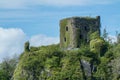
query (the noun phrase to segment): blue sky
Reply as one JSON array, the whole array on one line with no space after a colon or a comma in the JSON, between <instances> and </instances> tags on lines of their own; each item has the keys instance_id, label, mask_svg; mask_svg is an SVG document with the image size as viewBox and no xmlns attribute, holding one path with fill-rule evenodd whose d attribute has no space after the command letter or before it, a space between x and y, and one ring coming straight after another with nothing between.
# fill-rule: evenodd
<instances>
[{"instance_id":1,"label":"blue sky","mask_svg":"<svg viewBox=\"0 0 120 80\"><path fill-rule=\"evenodd\" d=\"M41 0L35 0L37 2L41 2L41 4L36 4L28 3L29 1L25 3L24 0L22 4L22 0L20 5L18 2L19 6L9 6L14 4L14 2L6 3L6 5L4 1L5 8L4 5L2 8L0 5L0 26L6 28L12 28L10 27L17 28L15 27L20 28L29 36L35 35L38 34L44 34L50 36L59 36L59 20L66 17L77 16L89 16L93 17L99 15L101 16L101 20L102 28L103 28L106 26L108 32L113 35L117 29L119 31L120 27L119 29L120 23L119 25L120 13L120 4L119 6L120 1L115 0L110 2L110 0L106 0L106 3L104 2L105 0L98 1L98 4L97 2L93 0L86 0L86 2L87 3L79 3L81 1L81 2L84 0L75 0L76 1L78 1L78 4L77 2L74 3L74 1L74 0L69 0L69 1L73 1L74 4L67 2L66 1L63 5L64 0L61 1L61 2L57 3L57 1L56 1L52 3L52 1L54 1L55 0L50 0L51 1L51 3L47 4L48 1L49 3L49 0L47 1L43 2L43 5ZM10 5L7 7L8 3ZM17 0L16 0L16 4L17 2ZM10 0L5 0L8 1ZM87 1L89 2L88 4ZM11 0L13 1L15 0ZM34 2L34 0L32 1ZM58 4L60 3L60 5ZM19 3L19 0L18 1Z\"/></svg>"},{"instance_id":2,"label":"blue sky","mask_svg":"<svg viewBox=\"0 0 120 80\"><path fill-rule=\"evenodd\" d=\"M59 0L61 1L55 0L1 0L0 3L0 33L1 33L0 38L3 38L2 42L1 40L0 43L1 44L0 48L3 48L2 46L4 46L4 50L0 50L0 53L1 55L6 54L11 54L10 49L6 52L7 51L3 51L6 50L10 47L9 46L13 46L17 48L18 49L19 48L21 49L17 51L15 48L16 52L11 53L21 53L23 50L23 45L26 40L30 40L32 45L35 46L45 45L53 43L58 43L59 41L59 21L64 18L68 17L77 16L89 16L94 17L98 15L102 16L101 17L101 22L102 28L101 26L101 31L106 27L108 34L114 36L116 31L120 32L120 4L120 0ZM17 32L14 34L18 33L18 36L21 36L21 40L20 42L21 44L14 45L13 41L17 41L18 38L17 37L12 35L11 32L14 32L12 31ZM4 39L6 39L9 41L3 42L5 41ZM2 36L9 36L7 37L1 37ZM10 43L10 39L13 38L13 40L12 39ZM9 37L10 35L11 37L11 38ZM36 44L39 43L38 45ZM10 45L8 46L9 43ZM7 30L7 34L6 32Z\"/></svg>"}]
</instances>

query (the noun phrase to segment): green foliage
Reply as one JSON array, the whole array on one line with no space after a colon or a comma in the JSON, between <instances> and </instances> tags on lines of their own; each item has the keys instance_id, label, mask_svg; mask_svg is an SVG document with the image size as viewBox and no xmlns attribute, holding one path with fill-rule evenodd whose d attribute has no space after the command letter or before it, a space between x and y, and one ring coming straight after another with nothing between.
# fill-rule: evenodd
<instances>
[{"instance_id":1,"label":"green foliage","mask_svg":"<svg viewBox=\"0 0 120 80\"><path fill-rule=\"evenodd\" d=\"M30 50L32 52L27 52L27 55L26 52L23 53L20 59L21 59L16 70L15 69L15 73L13 77L18 80L22 79L21 78L21 77L25 79L28 79L29 78L37 80L43 76L40 75L44 75L42 74L44 70L45 71L50 68L50 69L54 69L53 68L60 65L60 57L62 57L62 55L59 49L58 50L58 45L53 45L49 46L43 46L39 48L40 49L36 51Z\"/></svg>"},{"instance_id":2,"label":"green foliage","mask_svg":"<svg viewBox=\"0 0 120 80\"><path fill-rule=\"evenodd\" d=\"M120 33L116 32L117 42L118 43L120 43Z\"/></svg>"},{"instance_id":3,"label":"green foliage","mask_svg":"<svg viewBox=\"0 0 120 80\"><path fill-rule=\"evenodd\" d=\"M100 35L98 31L95 32L90 35L90 40L99 39L100 37Z\"/></svg>"},{"instance_id":4,"label":"green foliage","mask_svg":"<svg viewBox=\"0 0 120 80\"><path fill-rule=\"evenodd\" d=\"M0 62L0 80L11 80L15 69L16 67L17 61L18 61L16 57L11 59L5 58L2 62L1 64Z\"/></svg>"},{"instance_id":5,"label":"green foliage","mask_svg":"<svg viewBox=\"0 0 120 80\"><path fill-rule=\"evenodd\" d=\"M115 58L118 57L120 57L120 44L116 45L115 45L113 50L114 54L113 54Z\"/></svg>"},{"instance_id":6,"label":"green foliage","mask_svg":"<svg viewBox=\"0 0 120 80\"><path fill-rule=\"evenodd\" d=\"M108 50L105 54L105 57L111 59L113 59L114 58L112 50Z\"/></svg>"},{"instance_id":7,"label":"green foliage","mask_svg":"<svg viewBox=\"0 0 120 80\"><path fill-rule=\"evenodd\" d=\"M83 50L76 50L66 51L62 51L59 49L59 45L52 45L50 46L43 46L38 48L40 49L33 51L32 49L32 51L28 53L24 52L21 57L18 66L15 71L13 76L14 80L21 80L21 78L25 80L27 79L32 80L32 79L39 80L43 79L52 80L67 80L65 79L72 80L83 80L84 78L82 70L80 66L80 64L79 59L81 58L80 55L85 55L86 52L86 54L91 50L88 51L83 48ZM89 56L90 55L86 55L87 56Z\"/></svg>"},{"instance_id":8,"label":"green foliage","mask_svg":"<svg viewBox=\"0 0 120 80\"><path fill-rule=\"evenodd\" d=\"M32 52L39 50L39 49L40 48L31 46L30 49L31 53Z\"/></svg>"},{"instance_id":9,"label":"green foliage","mask_svg":"<svg viewBox=\"0 0 120 80\"><path fill-rule=\"evenodd\" d=\"M59 46L59 43L58 45L54 45L37 47L30 47L30 50L28 51L23 52L20 57L20 60L16 69L15 70L13 77L13 80L119 80L119 75L120 77L119 71L120 67L119 66L120 48L120 44L114 45L109 43L102 38L98 35L98 32L97 32L93 34L91 39L90 44L87 45L81 44L80 48L68 50L61 50ZM0 75L4 76L4 74L2 74L1 75L2 71L0 71ZM88 69L90 70L87 70Z\"/></svg>"},{"instance_id":10,"label":"green foliage","mask_svg":"<svg viewBox=\"0 0 120 80\"><path fill-rule=\"evenodd\" d=\"M111 75L112 73L111 77L112 75L112 80L120 80L120 71L119 73L120 69L120 44L117 44L116 46L116 44L112 47L111 52L113 53L112 56L113 54L111 62L109 64L111 68Z\"/></svg>"},{"instance_id":11,"label":"green foliage","mask_svg":"<svg viewBox=\"0 0 120 80\"><path fill-rule=\"evenodd\" d=\"M111 80L120 80L120 71L119 73L120 69L120 58L119 57L117 58L113 60L112 60L110 64L112 68L112 73L113 79Z\"/></svg>"},{"instance_id":12,"label":"green foliage","mask_svg":"<svg viewBox=\"0 0 120 80\"><path fill-rule=\"evenodd\" d=\"M90 49L93 53L96 53L98 57L102 56L100 57L104 56L104 55L106 52L108 48L108 43L104 41L106 40L102 40L104 39L100 37L98 32L93 32L95 33L91 34Z\"/></svg>"},{"instance_id":13,"label":"green foliage","mask_svg":"<svg viewBox=\"0 0 120 80\"><path fill-rule=\"evenodd\" d=\"M90 43L90 48L92 52L98 54L98 58L100 56L103 56L106 50L106 48L104 40L100 39L93 39L95 40L91 40Z\"/></svg>"}]
</instances>

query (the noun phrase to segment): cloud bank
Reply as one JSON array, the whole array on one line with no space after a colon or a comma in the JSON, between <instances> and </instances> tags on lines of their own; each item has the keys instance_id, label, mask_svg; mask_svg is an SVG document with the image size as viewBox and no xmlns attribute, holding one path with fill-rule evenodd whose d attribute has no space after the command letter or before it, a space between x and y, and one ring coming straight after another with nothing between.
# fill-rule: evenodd
<instances>
[{"instance_id":1,"label":"cloud bank","mask_svg":"<svg viewBox=\"0 0 120 80\"><path fill-rule=\"evenodd\" d=\"M109 40L113 43L117 42L117 37L112 35L108 35L108 37L107 41L109 41Z\"/></svg>"},{"instance_id":2,"label":"cloud bank","mask_svg":"<svg viewBox=\"0 0 120 80\"><path fill-rule=\"evenodd\" d=\"M27 38L29 37L27 36L26 36L25 32L22 31L24 30L17 28L1 28L0 26L0 63L2 59L7 57L11 57L15 55L16 54L21 54L23 52L24 48L24 43L25 43ZM49 37L45 35L41 35L42 34L38 35L35 35L33 36L29 39L28 40L30 41L31 46L37 46L48 45L55 44L59 43L59 38L57 37Z\"/></svg>"},{"instance_id":3,"label":"cloud bank","mask_svg":"<svg viewBox=\"0 0 120 80\"><path fill-rule=\"evenodd\" d=\"M15 28L3 29L5 28L0 28L0 59L1 59L7 56L9 57L13 56L13 55L18 53L19 54L23 51L23 47L25 40L26 35L25 34L21 29Z\"/></svg>"},{"instance_id":4,"label":"cloud bank","mask_svg":"<svg viewBox=\"0 0 120 80\"><path fill-rule=\"evenodd\" d=\"M40 5L49 6L78 6L89 5L104 4L108 4L120 2L120 0L0 0L0 8L26 8L30 6Z\"/></svg>"}]
</instances>

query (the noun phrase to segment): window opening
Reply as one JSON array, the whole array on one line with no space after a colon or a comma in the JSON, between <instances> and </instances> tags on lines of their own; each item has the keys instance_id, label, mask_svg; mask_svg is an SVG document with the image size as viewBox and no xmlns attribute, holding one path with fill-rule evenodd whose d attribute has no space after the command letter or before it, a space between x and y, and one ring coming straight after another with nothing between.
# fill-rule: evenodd
<instances>
[{"instance_id":1,"label":"window opening","mask_svg":"<svg viewBox=\"0 0 120 80\"><path fill-rule=\"evenodd\" d=\"M87 31L87 27L85 25L85 31Z\"/></svg>"},{"instance_id":2,"label":"window opening","mask_svg":"<svg viewBox=\"0 0 120 80\"><path fill-rule=\"evenodd\" d=\"M80 37L80 39L84 38L81 36L83 35L78 36Z\"/></svg>"},{"instance_id":3,"label":"window opening","mask_svg":"<svg viewBox=\"0 0 120 80\"><path fill-rule=\"evenodd\" d=\"M68 31L68 26L66 26L66 31Z\"/></svg>"},{"instance_id":4,"label":"window opening","mask_svg":"<svg viewBox=\"0 0 120 80\"><path fill-rule=\"evenodd\" d=\"M65 43L66 41L66 36L64 39Z\"/></svg>"}]
</instances>

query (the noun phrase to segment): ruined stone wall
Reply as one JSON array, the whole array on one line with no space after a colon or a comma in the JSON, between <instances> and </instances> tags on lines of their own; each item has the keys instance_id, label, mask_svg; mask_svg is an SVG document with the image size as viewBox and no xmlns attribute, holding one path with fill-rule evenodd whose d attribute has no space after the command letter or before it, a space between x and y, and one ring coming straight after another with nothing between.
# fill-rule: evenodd
<instances>
[{"instance_id":1,"label":"ruined stone wall","mask_svg":"<svg viewBox=\"0 0 120 80\"><path fill-rule=\"evenodd\" d=\"M96 31L99 31L100 34L100 18L98 15L96 18L86 17L77 17L67 18L60 21L60 47L63 48L79 48L82 43L89 43L89 38L90 34Z\"/></svg>"}]
</instances>

